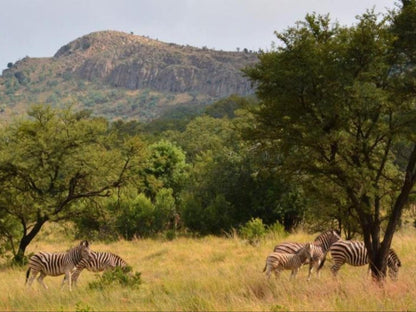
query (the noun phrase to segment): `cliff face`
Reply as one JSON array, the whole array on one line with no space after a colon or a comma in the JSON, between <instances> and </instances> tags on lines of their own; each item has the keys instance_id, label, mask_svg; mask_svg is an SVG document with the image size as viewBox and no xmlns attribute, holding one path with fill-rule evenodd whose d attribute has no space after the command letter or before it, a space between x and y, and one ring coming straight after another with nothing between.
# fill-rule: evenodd
<instances>
[{"instance_id":1,"label":"cliff face","mask_svg":"<svg viewBox=\"0 0 416 312\"><path fill-rule=\"evenodd\" d=\"M253 64L256 60L256 56L251 53L226 52L195 48L164 43L143 37L117 32L108 31L91 34L78 39L61 48L55 55L55 59L71 58L77 60L77 66L70 68L79 78L90 80L98 79L114 87L124 87L132 90L146 88L164 92L182 93L187 92L201 93L215 97L223 97L234 93L245 95L252 92L250 84L241 74L241 69L249 64Z\"/></svg>"},{"instance_id":2,"label":"cliff face","mask_svg":"<svg viewBox=\"0 0 416 312\"><path fill-rule=\"evenodd\" d=\"M255 53L225 52L166 43L140 36L112 31L105 31L90 34L77 39L60 48L52 58L33 58L27 57L17 62L0 76L0 120L23 112L33 103L44 103L56 106L71 105L81 109L91 109L95 114L110 118L138 119L144 121L151 120L175 109L185 109L197 110L214 101L232 94L246 95L253 92L250 83L242 74L241 69L258 61Z\"/></svg>"}]
</instances>

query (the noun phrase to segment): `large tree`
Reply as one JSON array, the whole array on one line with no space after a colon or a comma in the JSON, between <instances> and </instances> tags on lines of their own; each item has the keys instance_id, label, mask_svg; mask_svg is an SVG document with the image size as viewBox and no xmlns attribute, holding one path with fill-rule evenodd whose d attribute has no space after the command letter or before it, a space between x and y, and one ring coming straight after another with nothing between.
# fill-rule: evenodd
<instances>
[{"instance_id":1,"label":"large tree","mask_svg":"<svg viewBox=\"0 0 416 312\"><path fill-rule=\"evenodd\" d=\"M326 185L318 191L327 198L333 198L336 193L345 206L356 219L360 226L369 256L372 273L379 281L384 278L386 270L386 257L403 210L416 180L416 126L415 40L416 4L414 0L403 0L401 8L381 18L369 10L357 19L357 23L350 27L342 27L337 23L331 23L329 16L307 15L305 20L277 35L282 44L274 50L260 54L258 64L245 70L256 86L261 103L255 114L257 123L249 129L249 137L261 143L257 145L260 150L268 149L275 157L275 163L282 173L303 177L305 185Z\"/></svg>"},{"instance_id":2,"label":"large tree","mask_svg":"<svg viewBox=\"0 0 416 312\"><path fill-rule=\"evenodd\" d=\"M27 247L46 222L56 222L70 219L80 212L79 207L85 205L76 205L80 201L109 195L111 190L122 186L128 177L128 172L139 163L142 144L139 140L134 138L121 142L114 140L116 136L109 131L108 122L103 119L91 118L85 113L74 113L70 109L59 111L46 106L34 106L29 112L29 118L14 122L0 130L0 138L0 226L14 254L14 259L18 262L22 262Z\"/></svg>"}]
</instances>

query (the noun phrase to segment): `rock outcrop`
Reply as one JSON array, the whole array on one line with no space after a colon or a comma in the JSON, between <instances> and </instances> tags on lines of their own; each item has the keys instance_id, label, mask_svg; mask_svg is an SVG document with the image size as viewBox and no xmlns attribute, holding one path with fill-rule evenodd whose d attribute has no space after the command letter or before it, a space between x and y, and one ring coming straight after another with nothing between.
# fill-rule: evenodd
<instances>
[{"instance_id":1,"label":"rock outcrop","mask_svg":"<svg viewBox=\"0 0 416 312\"><path fill-rule=\"evenodd\" d=\"M99 80L114 87L124 87L132 90L146 88L164 92L182 93L187 92L203 93L215 97L223 97L234 93L244 95L251 93L252 89L247 79L242 76L241 69L246 66L255 62L257 58L254 53L232 52L227 52L196 48L165 43L139 36L113 31L93 33L75 40L61 48L55 55L54 59L74 59L76 66L71 65L69 69L78 77L89 80Z\"/></svg>"}]
</instances>

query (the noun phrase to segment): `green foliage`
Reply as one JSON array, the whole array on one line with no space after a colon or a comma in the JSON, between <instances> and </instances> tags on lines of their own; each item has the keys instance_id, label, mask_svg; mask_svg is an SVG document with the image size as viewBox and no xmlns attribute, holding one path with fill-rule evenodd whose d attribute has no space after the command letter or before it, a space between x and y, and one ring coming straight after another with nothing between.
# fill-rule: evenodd
<instances>
[{"instance_id":1,"label":"green foliage","mask_svg":"<svg viewBox=\"0 0 416 312\"><path fill-rule=\"evenodd\" d=\"M236 222L234 215L234 207L228 202L223 194L214 194L213 197L205 198L190 196L184 198L184 205L182 213L185 225L193 231L203 234L220 234L224 231L229 230Z\"/></svg>"},{"instance_id":2,"label":"green foliage","mask_svg":"<svg viewBox=\"0 0 416 312\"><path fill-rule=\"evenodd\" d=\"M75 311L78 312L89 312L94 310L89 306L88 305L84 306L81 302L78 302L75 307Z\"/></svg>"},{"instance_id":3,"label":"green foliage","mask_svg":"<svg viewBox=\"0 0 416 312\"><path fill-rule=\"evenodd\" d=\"M239 131L240 124L251 124L243 113L233 120L212 118L206 116L197 118L188 125L184 133L180 134L177 139L183 147L193 166L182 197L183 209L182 217L186 226L193 230L202 233L220 233L236 228L245 223L253 217L259 217L267 224L271 224L280 219L290 230L302 220L304 205L299 192L299 199L293 202L284 198L285 193L291 191L295 194L297 192L296 187L284 182L274 174L264 170L264 155L257 155L252 152L252 147L241 139Z\"/></svg>"},{"instance_id":4,"label":"green foliage","mask_svg":"<svg viewBox=\"0 0 416 312\"><path fill-rule=\"evenodd\" d=\"M252 219L242 226L240 227L239 232L241 236L245 239L247 239L249 243L253 245L257 245L260 240L260 239L264 237L266 233L266 227L263 223L263 221L259 218L252 218Z\"/></svg>"},{"instance_id":5,"label":"green foliage","mask_svg":"<svg viewBox=\"0 0 416 312\"><path fill-rule=\"evenodd\" d=\"M181 191L187 174L187 165L185 159L185 155L181 148L166 140L162 140L149 146L149 154L150 154L142 174L144 181L144 190L147 196L153 200L161 188L168 188L172 189L175 195Z\"/></svg>"},{"instance_id":6,"label":"green foliage","mask_svg":"<svg viewBox=\"0 0 416 312\"><path fill-rule=\"evenodd\" d=\"M105 232L101 234L107 234L108 239L117 234L129 240L135 237L151 237L159 233L166 231L171 231L170 235L173 239L177 228L176 219L178 215L174 198L171 189L166 189L162 188L155 196L155 201L153 202L143 193L135 194L136 192L131 190L128 192L114 196L104 201L99 218L93 217L95 227ZM89 216L82 217L84 223L90 220ZM78 226L83 225L82 223L78 222ZM85 228L86 232L89 229Z\"/></svg>"},{"instance_id":7,"label":"green foliage","mask_svg":"<svg viewBox=\"0 0 416 312\"><path fill-rule=\"evenodd\" d=\"M274 166L280 173L302 181L309 196L318 199L341 198L338 210L326 211L340 220L349 213L359 221L369 253L372 257L372 270L377 275L385 270L385 258L406 201L415 183L416 152L415 137L416 112L414 104L415 89L414 70L415 53L414 36L407 28L416 21L416 1L402 1L403 9L392 13L390 25L387 18L380 19L372 10L358 17L357 25L347 28L331 22L329 17L309 13L303 21L281 33L275 33L282 43L276 50L259 54L259 63L244 71L257 86L257 95L263 103L254 111L255 123L248 128L248 138L258 141L262 151L274 156ZM307 186L316 180L321 187L317 192ZM323 203L335 208L333 203ZM384 231L384 239L379 238Z\"/></svg>"},{"instance_id":8,"label":"green foliage","mask_svg":"<svg viewBox=\"0 0 416 312\"><path fill-rule=\"evenodd\" d=\"M105 271L96 281L89 282L88 287L94 290L102 290L114 287L121 287L133 289L135 290L138 289L142 282L141 277L141 272L136 272L133 274L131 267L128 266L123 268L119 267L113 268L115 269Z\"/></svg>"},{"instance_id":9,"label":"green foliage","mask_svg":"<svg viewBox=\"0 0 416 312\"><path fill-rule=\"evenodd\" d=\"M250 97L243 97L236 95L232 95L228 97L220 100L207 107L205 111L206 114L214 118L222 118L226 117L231 119L236 117L236 110L242 108L246 107L254 103L254 99Z\"/></svg>"},{"instance_id":10,"label":"green foliage","mask_svg":"<svg viewBox=\"0 0 416 312\"><path fill-rule=\"evenodd\" d=\"M175 230L174 224L170 224L175 218L177 214L176 204L175 199L173 195L173 190L171 189L162 188L156 195L154 204L155 212L155 226L159 231L164 229L168 229L169 225Z\"/></svg>"},{"instance_id":11,"label":"green foliage","mask_svg":"<svg viewBox=\"0 0 416 312\"><path fill-rule=\"evenodd\" d=\"M107 120L97 118L93 119L87 115L74 113L69 109L55 110L48 106L32 106L28 114L30 119L23 119L11 124L0 131L0 186L2 190L0 197L1 208L11 220L10 224L19 224L18 235L14 232L11 241L18 249L13 250L16 260L23 259L25 248L39 232L44 224L49 221L71 220L75 216L80 214L84 206L78 204L82 201L87 202L97 198L109 196L111 190L126 182L130 171L139 166L141 143L137 137L128 142L115 142L116 136L109 132Z\"/></svg>"},{"instance_id":12,"label":"green foliage","mask_svg":"<svg viewBox=\"0 0 416 312\"><path fill-rule=\"evenodd\" d=\"M116 222L118 231L122 234L124 238L128 239L132 239L136 236L149 236L153 234L156 230L154 226L155 216L155 211L154 206L151 201L144 194L140 194L131 201L126 201L121 204L121 210Z\"/></svg>"},{"instance_id":13,"label":"green foliage","mask_svg":"<svg viewBox=\"0 0 416 312\"><path fill-rule=\"evenodd\" d=\"M278 221L276 221L276 222L267 227L268 232L272 233L275 236L282 238L282 237L286 237L288 234L288 232L286 232L284 226Z\"/></svg>"}]
</instances>

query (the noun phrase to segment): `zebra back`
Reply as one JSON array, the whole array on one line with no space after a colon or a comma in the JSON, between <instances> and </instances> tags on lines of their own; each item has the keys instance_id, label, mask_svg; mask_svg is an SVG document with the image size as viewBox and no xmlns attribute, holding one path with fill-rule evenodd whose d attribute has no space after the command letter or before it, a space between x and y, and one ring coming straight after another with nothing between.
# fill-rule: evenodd
<instances>
[{"instance_id":1,"label":"zebra back","mask_svg":"<svg viewBox=\"0 0 416 312\"><path fill-rule=\"evenodd\" d=\"M315 238L314 242L315 246L322 246L322 250L325 254L332 244L340 239L340 236L337 230L329 230L322 233ZM305 243L285 242L275 246L273 252L295 253L305 246Z\"/></svg>"},{"instance_id":2,"label":"zebra back","mask_svg":"<svg viewBox=\"0 0 416 312\"><path fill-rule=\"evenodd\" d=\"M354 266L360 266L368 264L368 259L367 250L365 247L364 242L358 241L348 241L340 240L333 244L330 249L330 252L335 265L339 266L343 264L343 263L347 263Z\"/></svg>"},{"instance_id":3,"label":"zebra back","mask_svg":"<svg viewBox=\"0 0 416 312\"><path fill-rule=\"evenodd\" d=\"M103 271L110 268L121 267L125 267L129 264L125 261L119 256L113 253L109 252L96 252L92 251L90 259L85 259L80 262L77 266L77 270L81 270L85 268L90 271L97 272Z\"/></svg>"},{"instance_id":4,"label":"zebra back","mask_svg":"<svg viewBox=\"0 0 416 312\"><path fill-rule=\"evenodd\" d=\"M286 242L285 242L275 246L273 251L276 252L286 253L293 254L297 252L306 245L305 244L305 243Z\"/></svg>"}]
</instances>

